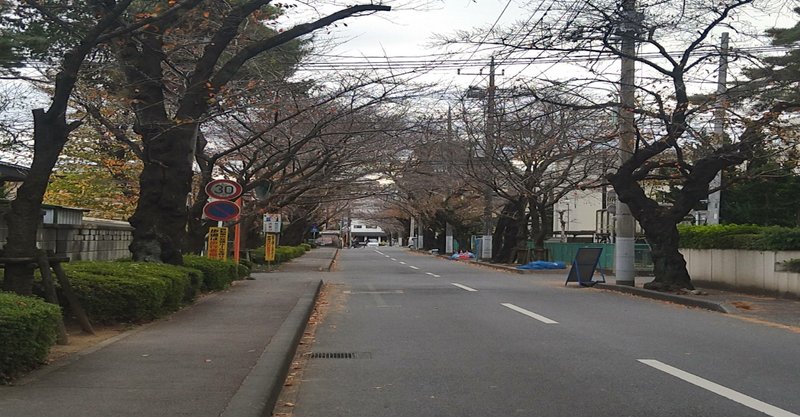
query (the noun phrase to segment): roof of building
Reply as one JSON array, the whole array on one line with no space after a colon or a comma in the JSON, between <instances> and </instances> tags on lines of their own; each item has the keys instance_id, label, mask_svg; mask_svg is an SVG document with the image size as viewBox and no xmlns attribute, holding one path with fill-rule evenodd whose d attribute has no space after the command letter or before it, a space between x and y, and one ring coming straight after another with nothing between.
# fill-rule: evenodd
<instances>
[{"instance_id":1,"label":"roof of building","mask_svg":"<svg viewBox=\"0 0 800 417\"><path fill-rule=\"evenodd\" d=\"M0 181L9 181L20 182L24 180L29 172L29 168L22 166L8 163L0 161Z\"/></svg>"}]
</instances>

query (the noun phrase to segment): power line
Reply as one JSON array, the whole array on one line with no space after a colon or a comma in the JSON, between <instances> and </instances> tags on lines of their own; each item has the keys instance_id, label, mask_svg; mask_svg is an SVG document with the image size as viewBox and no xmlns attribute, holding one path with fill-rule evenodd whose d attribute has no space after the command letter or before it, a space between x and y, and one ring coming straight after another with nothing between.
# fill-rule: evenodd
<instances>
[{"instance_id":1,"label":"power line","mask_svg":"<svg viewBox=\"0 0 800 417\"><path fill-rule=\"evenodd\" d=\"M434 70L450 70L462 68L480 68L485 67L485 60L476 60L471 57L465 58L447 58L442 55L432 54L430 55L387 57L328 55L320 55L324 57L338 58L334 61L311 61L301 62L298 66L300 70L334 71L351 70L380 70L380 69L429 71ZM572 63L607 61L618 60L619 56L609 53L588 53L574 54L565 55L528 57L520 56L514 57L510 56L505 58L501 61L503 65L522 65ZM786 51L789 47L762 46L737 48L736 51L753 55ZM664 56L658 52L641 52L639 58L655 60ZM683 51L667 51L671 54L679 54Z\"/></svg>"}]
</instances>

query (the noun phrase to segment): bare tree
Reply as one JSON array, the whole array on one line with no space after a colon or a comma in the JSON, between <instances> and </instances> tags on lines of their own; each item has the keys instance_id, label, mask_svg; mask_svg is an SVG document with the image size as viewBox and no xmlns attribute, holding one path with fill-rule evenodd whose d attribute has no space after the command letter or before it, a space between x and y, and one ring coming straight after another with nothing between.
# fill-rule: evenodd
<instances>
[{"instance_id":1,"label":"bare tree","mask_svg":"<svg viewBox=\"0 0 800 417\"><path fill-rule=\"evenodd\" d=\"M237 179L247 191L269 184L272 192L267 198L252 201L245 214L254 215L260 212L290 210L310 216L319 214L319 208L326 203L364 198L375 181L368 177L376 172L379 152L385 149L407 129L402 117L420 88L395 77L368 76L362 75L341 78L335 83L329 77L328 86L316 87L307 92L284 94L281 102L224 117L226 122L203 134L209 141L202 144L203 154L197 153L202 175L201 184L210 179L215 165L226 175ZM207 197L200 186L191 210L190 231L196 245L200 245L204 231L200 216ZM317 219L320 224L329 219ZM296 217L293 223L302 224Z\"/></svg>"},{"instance_id":2,"label":"bare tree","mask_svg":"<svg viewBox=\"0 0 800 417\"><path fill-rule=\"evenodd\" d=\"M497 125L492 130L494 136L487 141L483 117L470 117L470 113L465 113L464 120L470 133L470 144L475 151L468 154L465 173L474 184L483 184L505 202L495 229L493 242L498 250L494 251L494 260L500 262L513 262L517 254L516 249L525 248L528 240L533 241L537 249L543 249L545 239L552 234L553 206L570 191L595 183L603 176L613 159L609 152L611 135L614 131L607 114L600 110L581 110L555 104L551 101L564 94L556 88L537 88L533 95L530 88L506 90L500 97L500 109L494 118Z\"/></svg>"},{"instance_id":3,"label":"bare tree","mask_svg":"<svg viewBox=\"0 0 800 417\"><path fill-rule=\"evenodd\" d=\"M766 128L778 121L781 114L793 107L792 103L774 101L767 111L727 112L729 132L733 140L726 143L706 129L719 102L714 95L704 95L705 99L692 100L704 92L704 83L715 70L720 52L717 35L724 28L737 30L742 37L746 31L739 15L758 2L751 0L727 0L719 2L681 1L642 2L635 6L629 1L586 0L569 5L558 2L546 3L525 25L490 34L488 42L502 47L506 55L535 54L538 59L579 65L586 76L558 80L562 86L604 88L613 93L620 86L608 67L609 60L626 59L635 61L641 69L636 82L636 99L632 107L622 107L619 101L598 101L584 107L561 102L571 108L617 108L622 115L630 111L635 117L635 143L622 156L623 162L606 177L617 193L618 199L629 206L634 217L644 230L653 255L655 279L645 287L660 290L693 287L684 260L678 249L678 234L676 226L709 192L709 184L719 170L739 164L753 156L753 149L770 136ZM653 181L674 185L676 197L671 205L661 205L645 192L644 183ZM621 38L630 39L639 45L639 54L622 48ZM708 152L690 152L699 145ZM461 41L475 39L468 34L463 34Z\"/></svg>"},{"instance_id":4,"label":"bare tree","mask_svg":"<svg viewBox=\"0 0 800 417\"><path fill-rule=\"evenodd\" d=\"M481 212L481 195L475 192L463 170L470 149L459 139L451 117L434 112L416 119L416 126L394 147L385 149L381 158L382 174L390 182L389 191L385 198L387 209L397 223L399 218L403 218L403 227L407 225L409 218L415 218L422 223L424 234L423 241L425 248L437 248L444 251L444 240L447 223L452 226L455 238L464 244L479 223Z\"/></svg>"},{"instance_id":5,"label":"bare tree","mask_svg":"<svg viewBox=\"0 0 800 417\"><path fill-rule=\"evenodd\" d=\"M210 4L189 19L175 19L161 24L114 47L128 83L128 95L137 119L133 130L142 137L144 166L140 179L140 197L136 211L130 220L135 229L131 249L134 259L180 263L187 218L186 200L191 190L193 157L200 125L220 94L252 58L347 17L389 10L389 6L367 4L348 7L308 23L297 25L288 30L268 36L251 39L242 36L242 28L245 22L253 21L257 24L264 19L265 7L270 4L269 0L251 0L237 5ZM200 55L192 57L192 70L186 74L185 88L179 93L175 109L167 106L168 87L165 82L165 68L170 62L166 53L170 46L167 41L198 20L207 24L207 37L201 40L204 46ZM202 17L215 13L220 18L210 21Z\"/></svg>"}]
</instances>

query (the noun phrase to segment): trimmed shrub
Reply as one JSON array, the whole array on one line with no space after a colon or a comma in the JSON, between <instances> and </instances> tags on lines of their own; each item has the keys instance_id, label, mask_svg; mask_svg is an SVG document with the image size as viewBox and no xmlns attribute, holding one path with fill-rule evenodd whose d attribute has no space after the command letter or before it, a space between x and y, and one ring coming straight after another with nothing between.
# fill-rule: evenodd
<instances>
[{"instance_id":1,"label":"trimmed shrub","mask_svg":"<svg viewBox=\"0 0 800 417\"><path fill-rule=\"evenodd\" d=\"M86 271L73 270L67 272L77 296L89 316L92 320L105 323L126 322L140 322L152 320L161 315L167 289L167 283L163 280L147 276L132 277L128 276L101 275Z\"/></svg>"},{"instance_id":2,"label":"trimmed shrub","mask_svg":"<svg viewBox=\"0 0 800 417\"><path fill-rule=\"evenodd\" d=\"M312 245L307 243L303 243L299 245L299 246L303 247L305 251L310 251L312 249Z\"/></svg>"},{"instance_id":3,"label":"trimmed shrub","mask_svg":"<svg viewBox=\"0 0 800 417\"><path fill-rule=\"evenodd\" d=\"M244 276L250 275L249 274L252 270L254 264L255 263L251 261L246 259L240 259L239 264L240 262L240 266L247 272ZM239 275L242 275L241 271Z\"/></svg>"},{"instance_id":4,"label":"trimmed shrub","mask_svg":"<svg viewBox=\"0 0 800 417\"><path fill-rule=\"evenodd\" d=\"M238 279L243 279L249 276L251 272L251 267L252 263L248 262L249 266L245 264L240 261L239 265L237 265Z\"/></svg>"},{"instance_id":5,"label":"trimmed shrub","mask_svg":"<svg viewBox=\"0 0 800 417\"><path fill-rule=\"evenodd\" d=\"M202 272L193 269L164 264L135 262L108 262L84 261L65 264L64 268L84 308L92 320L106 323L121 322L138 322L152 320L166 313L179 309L181 305L191 302L199 291L202 283Z\"/></svg>"},{"instance_id":6,"label":"trimmed shrub","mask_svg":"<svg viewBox=\"0 0 800 417\"><path fill-rule=\"evenodd\" d=\"M35 298L0 292L0 348L0 382L6 381L22 372L32 369L44 361L52 345L56 343L57 335L58 318L61 313L59 307Z\"/></svg>"},{"instance_id":7,"label":"trimmed shrub","mask_svg":"<svg viewBox=\"0 0 800 417\"><path fill-rule=\"evenodd\" d=\"M787 271L792 272L800 272L800 259L794 258L796 259L790 259L783 262L785 266Z\"/></svg>"},{"instance_id":8,"label":"trimmed shrub","mask_svg":"<svg viewBox=\"0 0 800 417\"><path fill-rule=\"evenodd\" d=\"M303 255L307 251L301 246L278 246L276 249L276 262L284 262Z\"/></svg>"},{"instance_id":9,"label":"trimmed shrub","mask_svg":"<svg viewBox=\"0 0 800 417\"><path fill-rule=\"evenodd\" d=\"M274 263L281 263L303 255L306 251L307 244L302 244L298 246L278 246L276 249L275 259ZM253 263L262 265L266 264L264 251L265 249L263 246L250 250L250 256Z\"/></svg>"},{"instance_id":10,"label":"trimmed shrub","mask_svg":"<svg viewBox=\"0 0 800 417\"><path fill-rule=\"evenodd\" d=\"M781 250L795 250L800 249L800 228L794 228L772 227L763 237L761 243L764 250L772 250L776 251Z\"/></svg>"},{"instance_id":11,"label":"trimmed shrub","mask_svg":"<svg viewBox=\"0 0 800 417\"><path fill-rule=\"evenodd\" d=\"M693 226L680 225L678 229L680 234L680 247L692 249L739 249L769 251L792 250L800 249L800 228L789 228L774 226L738 225L715 225Z\"/></svg>"},{"instance_id":12,"label":"trimmed shrub","mask_svg":"<svg viewBox=\"0 0 800 417\"><path fill-rule=\"evenodd\" d=\"M254 249L249 250L250 259L253 264L262 265L266 264L265 255L265 247L261 246Z\"/></svg>"},{"instance_id":13,"label":"trimmed shrub","mask_svg":"<svg viewBox=\"0 0 800 417\"><path fill-rule=\"evenodd\" d=\"M239 278L239 274L237 264L230 262L211 259L195 255L185 255L183 258L185 266L202 271L204 277L203 284L204 289L212 291L225 289L229 286L231 282Z\"/></svg>"}]
</instances>

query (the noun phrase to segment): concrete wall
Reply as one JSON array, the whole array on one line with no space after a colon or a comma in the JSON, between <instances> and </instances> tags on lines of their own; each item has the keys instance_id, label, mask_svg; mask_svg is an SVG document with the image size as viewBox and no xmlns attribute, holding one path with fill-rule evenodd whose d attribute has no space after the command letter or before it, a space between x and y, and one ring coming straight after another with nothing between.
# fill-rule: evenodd
<instances>
[{"instance_id":1,"label":"concrete wall","mask_svg":"<svg viewBox=\"0 0 800 417\"><path fill-rule=\"evenodd\" d=\"M111 260L129 257L128 246L132 239L132 227L126 222L96 219L84 218L81 225L56 225L48 224L40 226L37 236L38 248L52 250L57 254L69 256L71 260ZM7 229L4 222L0 221L0 249L6 245Z\"/></svg>"},{"instance_id":2,"label":"concrete wall","mask_svg":"<svg viewBox=\"0 0 800 417\"><path fill-rule=\"evenodd\" d=\"M800 258L800 251L780 251L782 252L713 249L709 250L687 249L680 249L687 262L687 268L693 281L710 283L714 285L800 297L800 273L787 272L783 270L781 263L786 260Z\"/></svg>"}]
</instances>

